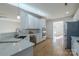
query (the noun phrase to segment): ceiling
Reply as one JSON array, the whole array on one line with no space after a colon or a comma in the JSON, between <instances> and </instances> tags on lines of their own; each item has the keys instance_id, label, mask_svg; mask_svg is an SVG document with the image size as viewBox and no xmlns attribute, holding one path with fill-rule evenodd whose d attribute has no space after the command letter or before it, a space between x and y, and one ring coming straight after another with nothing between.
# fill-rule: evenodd
<instances>
[{"instance_id":1,"label":"ceiling","mask_svg":"<svg viewBox=\"0 0 79 59\"><path fill-rule=\"evenodd\" d=\"M39 10L44 12L45 13L49 15L45 17L48 17L46 18L53 19L63 17L70 16L74 14L78 8L79 6L79 4L75 3L77 4L74 3L71 3L66 6L65 7L64 3L25 3L33 7L34 8L40 9ZM0 3L0 16L2 16L10 18L17 19L17 15L19 14L18 9L18 8L12 6L6 3ZM68 13L69 11L69 14L66 14L66 11Z\"/></svg>"},{"instance_id":2,"label":"ceiling","mask_svg":"<svg viewBox=\"0 0 79 59\"><path fill-rule=\"evenodd\" d=\"M74 14L78 8L79 6L79 4L75 3L68 3L65 7L65 4L63 3L26 3L29 5L35 8L37 8L44 12L45 13L49 14L48 15L47 18L52 19L63 17L65 17L69 16L74 15Z\"/></svg>"}]
</instances>

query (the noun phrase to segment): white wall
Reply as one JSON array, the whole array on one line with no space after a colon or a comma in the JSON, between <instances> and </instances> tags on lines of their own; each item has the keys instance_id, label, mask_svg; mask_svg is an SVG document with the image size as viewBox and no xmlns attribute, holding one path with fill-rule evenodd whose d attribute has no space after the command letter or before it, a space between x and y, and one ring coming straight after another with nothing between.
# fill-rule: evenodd
<instances>
[{"instance_id":1,"label":"white wall","mask_svg":"<svg viewBox=\"0 0 79 59\"><path fill-rule=\"evenodd\" d=\"M16 28L18 28L20 23L19 22L11 21L9 21L14 19L7 19L6 21L6 18L0 18L0 33L3 33L14 32L16 31Z\"/></svg>"},{"instance_id":2,"label":"white wall","mask_svg":"<svg viewBox=\"0 0 79 59\"><path fill-rule=\"evenodd\" d=\"M63 35L64 26L64 22L62 21L58 21L60 22L53 22L53 32L54 30L53 34L57 36Z\"/></svg>"},{"instance_id":3,"label":"white wall","mask_svg":"<svg viewBox=\"0 0 79 59\"><path fill-rule=\"evenodd\" d=\"M47 37L49 38L53 38L53 22L51 21L46 21L46 25Z\"/></svg>"},{"instance_id":4,"label":"white wall","mask_svg":"<svg viewBox=\"0 0 79 59\"><path fill-rule=\"evenodd\" d=\"M67 21L71 21L72 19L72 17L64 17L66 18L62 18L51 20L46 20L46 27L47 33L47 37L52 38L53 38L53 22L56 21L61 21L59 20Z\"/></svg>"}]
</instances>

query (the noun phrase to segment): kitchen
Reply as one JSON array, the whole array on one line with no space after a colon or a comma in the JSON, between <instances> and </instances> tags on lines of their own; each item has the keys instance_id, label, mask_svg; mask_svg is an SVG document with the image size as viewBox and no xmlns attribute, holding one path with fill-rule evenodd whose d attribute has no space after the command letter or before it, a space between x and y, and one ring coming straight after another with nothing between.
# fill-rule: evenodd
<instances>
[{"instance_id":1,"label":"kitchen","mask_svg":"<svg viewBox=\"0 0 79 59\"><path fill-rule=\"evenodd\" d=\"M46 22L44 18L38 15L36 15L32 13L31 13L19 8L19 7L14 6L7 3L2 3L4 4L0 4L0 56L9 56L14 55L12 56L16 56L20 55L19 56L23 55L24 57L24 55L28 56L28 55L32 56L33 54L33 46L39 43L40 42L45 40L46 38Z\"/></svg>"},{"instance_id":2,"label":"kitchen","mask_svg":"<svg viewBox=\"0 0 79 59\"><path fill-rule=\"evenodd\" d=\"M79 36L79 4L77 3L47 3L43 4L45 3L33 3L35 4L31 3L3 3L1 4L0 2L0 56L64 56L62 55L67 56L71 56L75 55L78 56L79 54L78 48ZM60 6L60 11L59 9ZM51 7L53 8L50 8Z\"/></svg>"}]
</instances>

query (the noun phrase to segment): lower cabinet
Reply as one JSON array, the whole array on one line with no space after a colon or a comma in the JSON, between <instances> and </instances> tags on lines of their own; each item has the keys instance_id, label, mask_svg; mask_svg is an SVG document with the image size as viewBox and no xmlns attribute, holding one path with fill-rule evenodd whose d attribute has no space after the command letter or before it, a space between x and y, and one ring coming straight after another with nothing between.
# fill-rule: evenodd
<instances>
[{"instance_id":1,"label":"lower cabinet","mask_svg":"<svg viewBox=\"0 0 79 59\"><path fill-rule=\"evenodd\" d=\"M13 55L11 56L33 56L33 47L28 47L30 48L24 49L24 50Z\"/></svg>"},{"instance_id":2,"label":"lower cabinet","mask_svg":"<svg viewBox=\"0 0 79 59\"><path fill-rule=\"evenodd\" d=\"M74 56L79 56L79 43L75 42L77 41L75 40L73 41L72 42L72 46L71 44L72 48L71 49Z\"/></svg>"}]
</instances>

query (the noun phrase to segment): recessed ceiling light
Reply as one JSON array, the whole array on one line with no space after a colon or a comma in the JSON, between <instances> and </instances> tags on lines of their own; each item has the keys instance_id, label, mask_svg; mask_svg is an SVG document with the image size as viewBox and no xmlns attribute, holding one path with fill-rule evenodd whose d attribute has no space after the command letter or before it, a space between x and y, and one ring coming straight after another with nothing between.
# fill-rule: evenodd
<instances>
[{"instance_id":1,"label":"recessed ceiling light","mask_svg":"<svg viewBox=\"0 0 79 59\"><path fill-rule=\"evenodd\" d=\"M69 11L66 11L66 14L69 14Z\"/></svg>"},{"instance_id":2,"label":"recessed ceiling light","mask_svg":"<svg viewBox=\"0 0 79 59\"><path fill-rule=\"evenodd\" d=\"M20 19L22 17L18 16L17 15L17 19Z\"/></svg>"}]
</instances>

